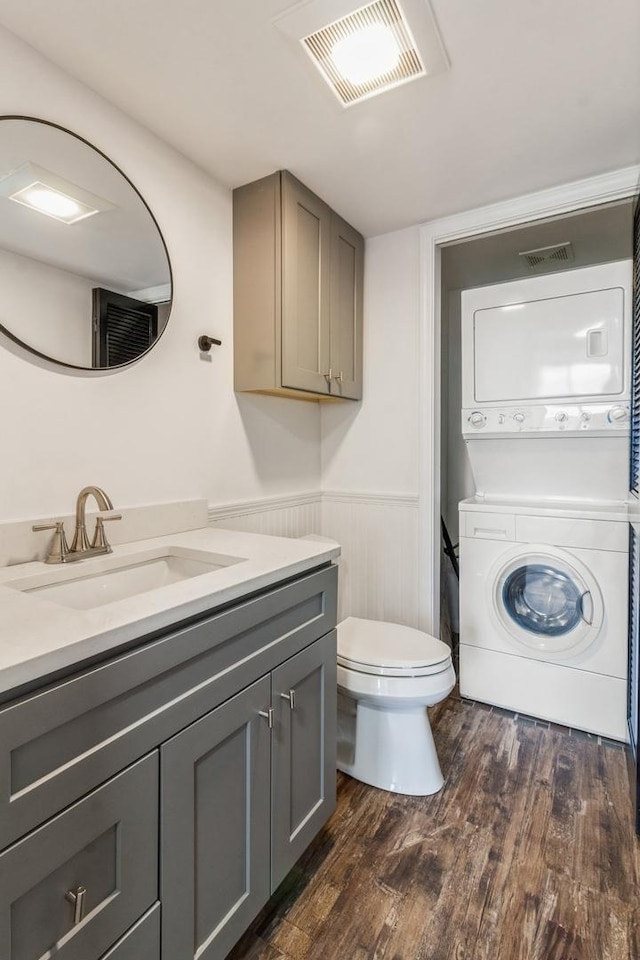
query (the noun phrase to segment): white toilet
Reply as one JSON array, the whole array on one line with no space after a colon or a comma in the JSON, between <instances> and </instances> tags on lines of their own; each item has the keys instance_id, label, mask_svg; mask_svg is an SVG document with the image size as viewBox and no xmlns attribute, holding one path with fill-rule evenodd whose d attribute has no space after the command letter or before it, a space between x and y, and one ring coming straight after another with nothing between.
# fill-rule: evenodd
<instances>
[{"instance_id":1,"label":"white toilet","mask_svg":"<svg viewBox=\"0 0 640 960\"><path fill-rule=\"evenodd\" d=\"M437 792L444 784L426 708L444 699L454 687L455 677L449 646L420 630L397 624L350 617L338 624L338 768L356 779L388 791L412 795L428 795Z\"/></svg>"}]
</instances>

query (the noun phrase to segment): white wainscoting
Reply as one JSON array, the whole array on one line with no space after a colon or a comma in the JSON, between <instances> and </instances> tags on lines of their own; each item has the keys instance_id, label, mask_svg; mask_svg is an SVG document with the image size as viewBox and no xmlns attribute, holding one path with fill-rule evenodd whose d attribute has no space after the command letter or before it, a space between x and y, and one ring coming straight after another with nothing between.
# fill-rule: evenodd
<instances>
[{"instance_id":1,"label":"white wainscoting","mask_svg":"<svg viewBox=\"0 0 640 960\"><path fill-rule=\"evenodd\" d=\"M314 493L227 504L209 508L209 524L224 528L277 536L298 537L308 533L321 534L321 495L319 491Z\"/></svg>"},{"instance_id":2,"label":"white wainscoting","mask_svg":"<svg viewBox=\"0 0 640 960\"><path fill-rule=\"evenodd\" d=\"M227 528L272 535L295 537L315 533L335 539L343 546L339 564L339 620L351 615L370 619L389 620L418 627L419 607L418 550L418 498L413 496L348 492L317 493L216 506L209 510L210 523Z\"/></svg>"},{"instance_id":3,"label":"white wainscoting","mask_svg":"<svg viewBox=\"0 0 640 960\"><path fill-rule=\"evenodd\" d=\"M376 620L387 620L418 627L418 497L406 496L324 492L322 500L322 534L341 542L339 589L339 620L351 615Z\"/></svg>"}]
</instances>

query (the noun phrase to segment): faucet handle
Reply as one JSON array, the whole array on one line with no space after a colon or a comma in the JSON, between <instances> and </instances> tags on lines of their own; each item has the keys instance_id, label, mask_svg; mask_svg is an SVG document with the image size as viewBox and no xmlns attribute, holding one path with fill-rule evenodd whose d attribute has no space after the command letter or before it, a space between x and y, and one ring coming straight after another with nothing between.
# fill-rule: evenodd
<instances>
[{"instance_id":1,"label":"faucet handle","mask_svg":"<svg viewBox=\"0 0 640 960\"><path fill-rule=\"evenodd\" d=\"M104 549L105 552L111 552L112 549L106 539L104 531L104 522L114 521L122 519L122 514L113 514L109 516L104 516L100 515L96 517L96 525L91 545L91 549Z\"/></svg>"},{"instance_id":2,"label":"faucet handle","mask_svg":"<svg viewBox=\"0 0 640 960\"><path fill-rule=\"evenodd\" d=\"M35 524L31 527L34 532L38 532L48 530L55 530L50 549L45 561L47 563L57 563L66 562L69 558L69 549L65 533L63 521L53 521L52 523L40 524Z\"/></svg>"}]
</instances>

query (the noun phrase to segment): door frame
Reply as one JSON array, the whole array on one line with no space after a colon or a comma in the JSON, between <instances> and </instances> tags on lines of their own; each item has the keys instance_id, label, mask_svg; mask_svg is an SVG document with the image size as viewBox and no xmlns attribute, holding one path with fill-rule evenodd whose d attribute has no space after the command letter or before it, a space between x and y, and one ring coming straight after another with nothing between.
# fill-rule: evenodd
<instances>
[{"instance_id":1,"label":"door frame","mask_svg":"<svg viewBox=\"0 0 640 960\"><path fill-rule=\"evenodd\" d=\"M603 204L633 198L638 192L640 181L640 166L634 165L623 169L464 212L423 224L420 228L419 395L418 411L419 443L418 566L419 588L419 623L421 628L437 637L440 633L440 523L441 501L440 479L441 461L441 248L450 243L463 241L501 230L511 229L540 220L563 216Z\"/></svg>"}]
</instances>

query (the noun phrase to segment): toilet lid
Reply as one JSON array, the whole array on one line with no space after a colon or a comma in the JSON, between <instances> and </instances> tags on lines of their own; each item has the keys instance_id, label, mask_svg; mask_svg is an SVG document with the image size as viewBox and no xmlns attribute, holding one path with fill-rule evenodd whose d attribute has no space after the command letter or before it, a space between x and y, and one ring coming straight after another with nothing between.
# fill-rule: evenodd
<instances>
[{"instance_id":1,"label":"toilet lid","mask_svg":"<svg viewBox=\"0 0 640 960\"><path fill-rule=\"evenodd\" d=\"M402 625L356 618L347 618L338 625L338 665L360 672L385 676L423 676L440 672L450 664L450 649L445 643L422 631Z\"/></svg>"}]
</instances>

